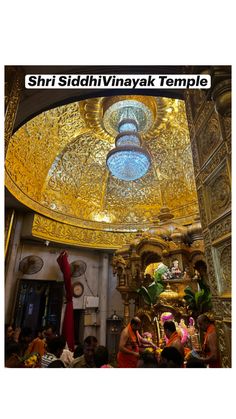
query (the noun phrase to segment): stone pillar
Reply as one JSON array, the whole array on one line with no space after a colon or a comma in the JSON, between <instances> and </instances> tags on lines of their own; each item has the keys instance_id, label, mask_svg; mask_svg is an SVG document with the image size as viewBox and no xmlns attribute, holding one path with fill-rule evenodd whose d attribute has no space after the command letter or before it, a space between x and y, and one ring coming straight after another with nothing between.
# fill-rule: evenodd
<instances>
[{"instance_id":1,"label":"stone pillar","mask_svg":"<svg viewBox=\"0 0 236 419\"><path fill-rule=\"evenodd\" d=\"M100 332L99 341L100 345L106 345L106 320L108 316L107 308L108 286L108 277L109 273L108 270L109 266L108 263L109 259L107 253L103 253L101 257L101 262L100 283Z\"/></svg>"},{"instance_id":2,"label":"stone pillar","mask_svg":"<svg viewBox=\"0 0 236 419\"><path fill-rule=\"evenodd\" d=\"M15 299L17 291L17 282L18 278L17 276L18 272L19 256L19 252L21 232L23 219L22 215L18 214L14 223L12 231L12 236L9 247L8 251L9 257L7 261L7 264L5 272L5 322L10 324L13 320Z\"/></svg>"},{"instance_id":3,"label":"stone pillar","mask_svg":"<svg viewBox=\"0 0 236 419\"><path fill-rule=\"evenodd\" d=\"M230 78L230 67L222 67L220 72L218 67L210 67L209 73L214 75L213 82L213 92L209 91L193 90L186 91L185 97L186 103L186 109L189 126L194 168L204 243L206 260L208 269L208 278L213 300L213 309L218 333L222 367L231 367L231 361L231 245L231 169L230 165L231 157L231 122L229 106L230 102L227 91L220 99L216 93L221 92L223 77ZM217 89L218 80L221 88ZM226 100L223 105L222 97Z\"/></svg>"}]
</instances>

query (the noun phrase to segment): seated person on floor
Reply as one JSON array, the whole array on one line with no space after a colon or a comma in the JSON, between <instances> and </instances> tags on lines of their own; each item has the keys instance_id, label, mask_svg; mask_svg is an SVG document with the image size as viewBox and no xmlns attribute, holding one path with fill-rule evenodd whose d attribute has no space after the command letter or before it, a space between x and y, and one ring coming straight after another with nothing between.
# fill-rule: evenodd
<instances>
[{"instance_id":1,"label":"seated person on floor","mask_svg":"<svg viewBox=\"0 0 236 419\"><path fill-rule=\"evenodd\" d=\"M137 365L138 368L158 368L158 362L156 356L154 352L144 351L140 356Z\"/></svg>"},{"instance_id":2,"label":"seated person on floor","mask_svg":"<svg viewBox=\"0 0 236 419\"><path fill-rule=\"evenodd\" d=\"M101 345L97 347L94 354L94 361L96 368L112 368L112 367L109 363L109 356L108 349L104 346Z\"/></svg>"}]
</instances>

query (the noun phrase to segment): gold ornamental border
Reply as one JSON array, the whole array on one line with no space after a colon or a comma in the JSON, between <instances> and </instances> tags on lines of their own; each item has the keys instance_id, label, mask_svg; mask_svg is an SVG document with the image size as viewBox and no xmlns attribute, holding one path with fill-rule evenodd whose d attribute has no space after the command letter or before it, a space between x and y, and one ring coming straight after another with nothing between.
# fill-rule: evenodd
<instances>
[{"instance_id":1,"label":"gold ornamental border","mask_svg":"<svg viewBox=\"0 0 236 419\"><path fill-rule=\"evenodd\" d=\"M130 224L111 224L103 222L98 222L78 219L77 217L68 216L68 214L57 213L56 211L48 208L36 201L26 195L13 181L6 170L5 173L5 184L10 193L18 199L22 203L33 211L37 212L43 216L48 218L53 219L57 222L63 224L67 224L73 227L78 228L100 232L108 233L113 234L113 233L124 234L132 234L132 231L135 230L135 235L138 229L148 229L153 227L153 221L151 220L147 223L135 223L135 226ZM189 217L186 217L186 215L180 215L174 218L176 220L190 222L189 218L193 218L196 212L192 207L197 205L197 201L191 201L187 206L190 208ZM177 209L184 209L186 205L184 205Z\"/></svg>"},{"instance_id":2,"label":"gold ornamental border","mask_svg":"<svg viewBox=\"0 0 236 419\"><path fill-rule=\"evenodd\" d=\"M173 110L177 103L177 101L169 98L152 96L138 95L117 95L119 96L103 97L81 100L80 107L80 111L87 127L95 128L99 136L101 134L103 138L110 143L114 143L114 137L118 134L112 127L107 131L104 126L104 117L110 107L116 104L118 105L120 101L137 101L149 110L149 117L148 130L144 130L142 133L142 138L144 141L149 140L157 135L160 129L165 127L167 120L166 116L170 117L169 110ZM155 120L152 120L153 116Z\"/></svg>"},{"instance_id":3,"label":"gold ornamental border","mask_svg":"<svg viewBox=\"0 0 236 419\"><path fill-rule=\"evenodd\" d=\"M97 231L65 224L48 218L38 214L35 214L33 219L32 230L32 235L35 237L50 241L71 245L90 248L105 249L110 249L115 250L129 244L129 243L135 239L137 233L111 232Z\"/></svg>"},{"instance_id":4,"label":"gold ornamental border","mask_svg":"<svg viewBox=\"0 0 236 419\"><path fill-rule=\"evenodd\" d=\"M121 223L116 225L103 222L99 222L79 219L78 217L74 217L67 214L59 213L46 207L35 200L26 195L14 182L5 170L5 184L10 193L14 196L23 204L34 211L45 216L53 219L61 223L70 225L79 228L85 228L97 231L102 231L106 232L107 229L109 229L113 232L125 232L125 234L127 229L134 230L133 225L125 225ZM150 223L141 223L139 224L135 224L135 230L145 227L146 228L150 227Z\"/></svg>"}]
</instances>

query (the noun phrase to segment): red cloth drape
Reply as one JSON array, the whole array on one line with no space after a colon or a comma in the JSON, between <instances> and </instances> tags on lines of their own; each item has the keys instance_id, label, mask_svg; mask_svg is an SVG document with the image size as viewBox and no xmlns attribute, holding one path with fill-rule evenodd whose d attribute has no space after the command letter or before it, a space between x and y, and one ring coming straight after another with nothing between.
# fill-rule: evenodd
<instances>
[{"instance_id":1,"label":"red cloth drape","mask_svg":"<svg viewBox=\"0 0 236 419\"><path fill-rule=\"evenodd\" d=\"M73 353L74 349L74 326L73 305L72 296L71 275L71 271L67 256L67 252L63 250L57 259L57 261L63 274L66 294L66 306L64 318L63 322L62 333L66 340L69 348Z\"/></svg>"}]
</instances>

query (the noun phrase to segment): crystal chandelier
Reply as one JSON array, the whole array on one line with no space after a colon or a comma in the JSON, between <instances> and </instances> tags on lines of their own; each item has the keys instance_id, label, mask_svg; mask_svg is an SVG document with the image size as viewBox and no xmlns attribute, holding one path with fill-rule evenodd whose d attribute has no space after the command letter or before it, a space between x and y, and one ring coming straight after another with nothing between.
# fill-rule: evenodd
<instances>
[{"instance_id":1,"label":"crystal chandelier","mask_svg":"<svg viewBox=\"0 0 236 419\"><path fill-rule=\"evenodd\" d=\"M131 118L123 117L120 122L118 128L119 133L116 138L115 143L116 147L108 153L106 161L107 166L113 176L124 181L133 181L142 177L146 174L150 166L151 160L148 152L141 147L141 141L140 136L138 133L138 124L135 119Z\"/></svg>"}]
</instances>

